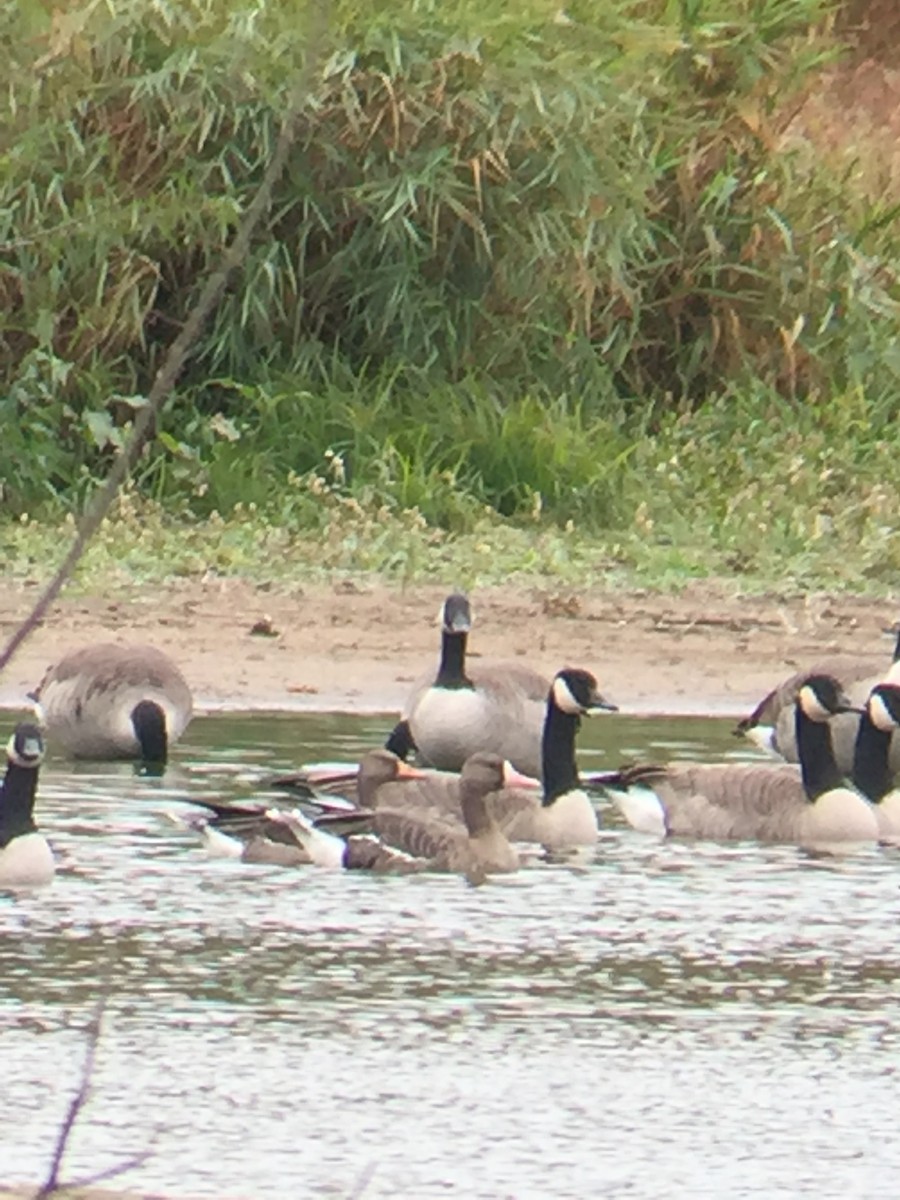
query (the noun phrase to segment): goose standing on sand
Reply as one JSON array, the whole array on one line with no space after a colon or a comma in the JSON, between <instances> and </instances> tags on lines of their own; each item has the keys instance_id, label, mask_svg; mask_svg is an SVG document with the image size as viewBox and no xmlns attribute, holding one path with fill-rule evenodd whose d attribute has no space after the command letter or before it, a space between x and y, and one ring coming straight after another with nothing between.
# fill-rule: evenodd
<instances>
[{"instance_id":1,"label":"goose standing on sand","mask_svg":"<svg viewBox=\"0 0 900 1200\"><path fill-rule=\"evenodd\" d=\"M759 747L790 762L799 761L794 718L794 704L798 691L812 675L829 675L839 682L855 706L861 706L873 687L883 680L881 675L873 673L871 664L849 657L838 657L789 676L763 698L751 714L739 722L734 731L736 735L745 737ZM848 776L852 771L858 718L856 714L840 714L831 726L835 757L839 767ZM892 768L900 772L900 739L896 739L891 754ZM900 673L900 631L894 646L892 662Z\"/></svg>"},{"instance_id":2,"label":"goose standing on sand","mask_svg":"<svg viewBox=\"0 0 900 1200\"><path fill-rule=\"evenodd\" d=\"M536 780L515 778L513 787L506 786L491 798L492 810L502 831L511 841L538 843L553 851L594 844L598 836L598 821L593 803L581 786L575 753L576 737L582 716L617 708L600 694L594 675L580 668L566 668L557 673L545 699L545 715L541 740L542 759L541 788L534 787ZM426 772L416 779L395 783L397 759L386 750L369 753L361 764L357 785L357 800L363 806L378 809L389 806L411 811L428 810L461 822L459 777L450 773ZM354 776L321 771L293 779L301 784L313 782L329 787L352 784ZM290 790L290 778L280 782Z\"/></svg>"},{"instance_id":3,"label":"goose standing on sand","mask_svg":"<svg viewBox=\"0 0 900 1200\"><path fill-rule=\"evenodd\" d=\"M32 697L38 705L50 736L71 756L82 759L137 759L150 768L165 766L170 746L181 736L192 715L192 694L181 672L165 653L149 645L95 644L70 653L48 670Z\"/></svg>"},{"instance_id":4,"label":"goose standing on sand","mask_svg":"<svg viewBox=\"0 0 900 1200\"><path fill-rule=\"evenodd\" d=\"M846 786L833 754L829 724L832 715L853 710L838 681L827 675L812 675L798 689L794 709L801 770L789 764L748 763L640 765L595 777L612 791L615 802L633 828L666 836L718 840L752 840L793 844L811 849L835 852L877 842L879 836L878 821L871 805L856 791Z\"/></svg>"},{"instance_id":5,"label":"goose standing on sand","mask_svg":"<svg viewBox=\"0 0 900 1200\"><path fill-rule=\"evenodd\" d=\"M414 684L400 720L387 740L386 747L404 759L415 748L423 763L440 769L459 771L468 757L484 749L512 762L517 771L538 776L541 766L540 740L549 681L542 674L519 663L507 663L466 665L467 638L472 624L471 604L466 596L456 592L447 597L441 609L441 656L437 676L430 671Z\"/></svg>"},{"instance_id":6,"label":"goose standing on sand","mask_svg":"<svg viewBox=\"0 0 900 1200\"><path fill-rule=\"evenodd\" d=\"M503 759L494 754L479 752L467 759L457 783L464 828L431 810L380 808L370 814L371 835L355 835L339 839L315 826L300 812L271 811L268 816L288 828L315 865L337 868L402 873L427 871L464 874L472 878L516 871L520 864L519 855L498 826L493 811L493 799L503 785L507 769Z\"/></svg>"},{"instance_id":7,"label":"goose standing on sand","mask_svg":"<svg viewBox=\"0 0 900 1200\"><path fill-rule=\"evenodd\" d=\"M16 728L7 748L7 769L0 791L0 889L18 890L43 886L53 879L55 871L53 855L45 838L38 831L34 818L34 808L39 771L44 754L44 743L40 729L32 723L21 723Z\"/></svg>"},{"instance_id":8,"label":"goose standing on sand","mask_svg":"<svg viewBox=\"0 0 900 1200\"><path fill-rule=\"evenodd\" d=\"M896 669L892 668L888 680L875 686L868 696L859 721L854 753L852 777L855 786L874 806L879 825L879 839L883 844L900 845L900 790L896 787L890 760L893 734L900 728L900 686L890 680Z\"/></svg>"}]
</instances>

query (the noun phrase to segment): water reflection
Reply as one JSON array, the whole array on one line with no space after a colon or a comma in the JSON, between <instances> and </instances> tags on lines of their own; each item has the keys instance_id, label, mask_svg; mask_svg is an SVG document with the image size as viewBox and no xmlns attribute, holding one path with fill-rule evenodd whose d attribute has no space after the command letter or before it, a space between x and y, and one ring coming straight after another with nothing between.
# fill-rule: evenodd
<instances>
[{"instance_id":1,"label":"water reflection","mask_svg":"<svg viewBox=\"0 0 900 1200\"><path fill-rule=\"evenodd\" d=\"M900 959L892 929L897 896L896 858L875 851L835 865L808 860L790 848L661 844L618 827L611 812L592 863L543 866L475 888L456 878L370 878L212 862L165 814L194 795L247 795L264 776L315 757L353 757L382 737L389 719L279 716L207 719L192 725L172 770L162 780L136 776L128 766L49 764L43 774L42 820L64 862L56 884L38 897L0 901L0 1093L19 1119L0 1123L0 1179L38 1179L80 1067L83 1026L102 987L111 997L90 1111L73 1144L69 1174L92 1173L152 1144L152 1155L125 1182L176 1196L348 1196L365 1179L366 1197L488 1197L877 1195L898 1159L892 1121ZM586 722L582 761L593 768L633 756L753 756L730 736L730 722L616 718Z\"/></svg>"}]
</instances>

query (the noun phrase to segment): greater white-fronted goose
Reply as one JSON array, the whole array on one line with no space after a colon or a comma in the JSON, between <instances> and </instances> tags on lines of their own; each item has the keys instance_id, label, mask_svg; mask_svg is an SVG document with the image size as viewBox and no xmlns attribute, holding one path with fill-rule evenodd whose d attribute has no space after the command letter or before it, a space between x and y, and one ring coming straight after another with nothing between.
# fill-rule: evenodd
<instances>
[{"instance_id":1,"label":"greater white-fronted goose","mask_svg":"<svg viewBox=\"0 0 900 1200\"><path fill-rule=\"evenodd\" d=\"M520 663L466 664L467 639L472 623L471 604L466 596L456 592L445 599L441 612L441 657L437 675L429 670L414 684L400 720L387 740L387 748L405 758L415 747L422 763L444 770L459 771L467 758L482 750L498 754L524 773L537 776L541 767L541 733L549 680L542 674Z\"/></svg>"},{"instance_id":2,"label":"greater white-fronted goose","mask_svg":"<svg viewBox=\"0 0 900 1200\"><path fill-rule=\"evenodd\" d=\"M94 644L72 652L48 670L33 696L50 738L72 756L81 759L137 759L149 767L161 768L167 762L169 748L182 734L192 715L192 694L181 672L167 655L151 645Z\"/></svg>"},{"instance_id":3,"label":"greater white-fronted goose","mask_svg":"<svg viewBox=\"0 0 900 1200\"><path fill-rule=\"evenodd\" d=\"M270 812L269 816L289 829L316 865L357 870L400 872L425 871L459 873L472 877L516 871L520 858L498 826L493 813L494 798L508 774L507 765L498 755L481 752L469 757L456 783L464 827L429 808L386 808L383 794L378 807L370 816L371 835L352 835L343 840L322 832L300 811Z\"/></svg>"},{"instance_id":4,"label":"greater white-fronted goose","mask_svg":"<svg viewBox=\"0 0 900 1200\"><path fill-rule=\"evenodd\" d=\"M800 686L795 701L796 736L800 755L800 770L789 764L743 763L699 764L674 762L664 765L640 765L596 777L611 789L615 802L633 828L666 836L720 840L750 840L796 844L810 849L835 852L875 843L879 838L878 821L872 807L856 790L846 786L834 758L829 727L831 716L853 709L838 681L828 675L813 675Z\"/></svg>"},{"instance_id":5,"label":"greater white-fronted goose","mask_svg":"<svg viewBox=\"0 0 900 1200\"><path fill-rule=\"evenodd\" d=\"M541 788L535 788L532 777L517 778L514 787L506 787L491 799L492 810L503 832L511 841L534 842L556 851L595 843L599 832L595 807L580 783L575 751L576 736L582 716L605 710L615 711L615 706L600 695L594 675L580 668L567 668L557 673L545 699L545 717L541 740L542 750ZM387 806L434 811L461 821L458 775L430 771L414 781L393 783L396 758L384 749L365 756L357 783L356 797L362 806L379 809ZM299 778L328 786L348 784L352 777L325 772Z\"/></svg>"},{"instance_id":6,"label":"greater white-fronted goose","mask_svg":"<svg viewBox=\"0 0 900 1200\"><path fill-rule=\"evenodd\" d=\"M7 746L7 769L0 792L0 889L9 890L30 889L48 884L54 878L55 868L53 855L46 840L38 830L34 817L34 809L39 770L44 754L44 743L40 729L32 723L19 723Z\"/></svg>"},{"instance_id":7,"label":"greater white-fronted goose","mask_svg":"<svg viewBox=\"0 0 900 1200\"><path fill-rule=\"evenodd\" d=\"M794 704L798 691L812 675L828 675L837 680L857 709L864 704L871 689L884 679L884 673L873 673L871 664L848 656L843 656L821 662L808 669L797 672L787 678L763 698L751 714L737 724L735 733L746 738L759 747L790 762L799 762L794 717ZM856 712L840 715L831 723L832 741L836 762L847 776L852 771L858 716ZM893 770L900 771L900 739L896 739L891 751ZM900 632L897 634L892 661L895 666L900 662Z\"/></svg>"}]
</instances>

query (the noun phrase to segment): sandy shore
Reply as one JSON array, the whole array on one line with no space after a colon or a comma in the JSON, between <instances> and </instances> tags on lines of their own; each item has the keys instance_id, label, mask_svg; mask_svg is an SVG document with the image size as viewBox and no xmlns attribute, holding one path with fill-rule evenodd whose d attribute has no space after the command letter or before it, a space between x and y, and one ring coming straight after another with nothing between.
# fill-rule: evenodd
<instances>
[{"instance_id":1,"label":"sandy shore","mask_svg":"<svg viewBox=\"0 0 900 1200\"><path fill-rule=\"evenodd\" d=\"M100 640L151 642L175 656L194 690L199 709L394 711L401 705L411 680L438 658L437 614L447 586L392 587L364 582L302 588L289 592L263 591L240 581L219 579L207 582L177 580L164 589L139 589L114 597L64 595L0 678L0 707L17 708L49 664L70 648ZM859 656L870 662L873 673L888 665L892 650L890 631L897 613L885 601L819 595L804 598L736 597L724 584L695 586L674 597L643 593L555 592L547 588L478 590L472 596L475 619L469 652L483 659L520 659L550 673L564 665L585 665L595 672L605 693L630 712L741 714L786 673L833 653ZM37 593L35 587L0 586L0 633L5 641L25 617Z\"/></svg>"}]
</instances>

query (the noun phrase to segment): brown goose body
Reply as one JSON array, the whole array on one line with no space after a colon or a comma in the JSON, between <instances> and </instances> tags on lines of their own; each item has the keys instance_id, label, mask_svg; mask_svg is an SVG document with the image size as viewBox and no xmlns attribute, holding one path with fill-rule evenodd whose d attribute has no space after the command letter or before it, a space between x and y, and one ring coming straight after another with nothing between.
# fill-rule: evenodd
<instances>
[{"instance_id":1,"label":"brown goose body","mask_svg":"<svg viewBox=\"0 0 900 1200\"><path fill-rule=\"evenodd\" d=\"M192 693L180 670L165 653L150 645L125 646L111 643L90 645L68 654L48 670L32 697L39 704L49 739L73 757L87 759L141 759L165 762L169 747L182 735L192 715Z\"/></svg>"},{"instance_id":2,"label":"brown goose body","mask_svg":"<svg viewBox=\"0 0 900 1200\"><path fill-rule=\"evenodd\" d=\"M503 784L504 762L496 755L480 753L469 757L457 782L459 803L463 823L433 810L379 807L369 817L370 834L348 836L341 855L335 855L334 838L325 841L297 812L274 814L294 835L316 864L348 869L400 873L427 871L476 875L511 872L519 868L519 856L498 827L492 812L492 795Z\"/></svg>"},{"instance_id":3,"label":"brown goose body","mask_svg":"<svg viewBox=\"0 0 900 1200\"><path fill-rule=\"evenodd\" d=\"M544 701L544 724L541 741L542 753L541 788L529 777L530 786L503 787L491 799L493 813L503 833L513 841L539 843L552 850L595 844L598 834L597 816L592 801L580 785L575 752L575 740L582 715L614 707L598 692L596 680L589 672L576 668L567 668L557 673ZM387 750L374 750L363 758L356 781L356 799L361 806L379 811L386 808L428 813L461 823L459 777L451 773L426 771L418 779L397 781L397 757ZM344 775L343 780L349 784L352 777Z\"/></svg>"}]
</instances>

